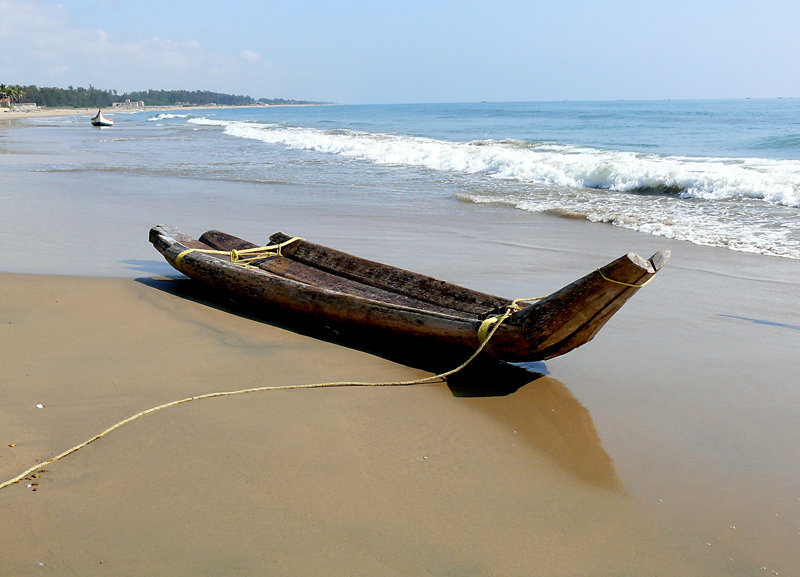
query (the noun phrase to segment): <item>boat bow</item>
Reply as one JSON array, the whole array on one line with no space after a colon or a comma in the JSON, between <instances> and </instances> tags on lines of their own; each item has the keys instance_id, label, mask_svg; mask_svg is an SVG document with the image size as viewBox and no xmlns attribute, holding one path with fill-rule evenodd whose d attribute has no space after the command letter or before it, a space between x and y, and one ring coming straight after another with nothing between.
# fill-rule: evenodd
<instances>
[{"instance_id":1,"label":"boat bow","mask_svg":"<svg viewBox=\"0 0 800 577\"><path fill-rule=\"evenodd\" d=\"M635 253L629 253L594 271L550 295L535 302L514 313L505 323L517 334L511 339L498 339L491 347L491 353L497 357L525 356L534 360L545 360L565 353L591 340L600 329L637 291L651 280L670 258L670 250L656 252L648 261Z\"/></svg>"}]
</instances>

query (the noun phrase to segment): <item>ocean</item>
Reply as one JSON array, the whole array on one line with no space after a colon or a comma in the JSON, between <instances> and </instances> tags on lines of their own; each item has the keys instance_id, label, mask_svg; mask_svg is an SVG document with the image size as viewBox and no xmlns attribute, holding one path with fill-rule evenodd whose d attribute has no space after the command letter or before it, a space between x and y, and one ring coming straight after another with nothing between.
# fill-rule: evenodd
<instances>
[{"instance_id":1,"label":"ocean","mask_svg":"<svg viewBox=\"0 0 800 577\"><path fill-rule=\"evenodd\" d=\"M15 151L27 148L28 154L16 159L16 168L42 174L96 173L124 177L131 175L209 184L249 183L248 194L255 199L270 186L306 187L323 202L377 204L389 210L429 206L463 211L479 205L497 205L522 214L538 213L601 223L686 242L778 257L800 259L800 99L744 100L703 101L551 102L214 108L187 111L112 113L116 125L108 130L90 127L87 115L26 120L33 133L16 133Z\"/></svg>"}]
</instances>

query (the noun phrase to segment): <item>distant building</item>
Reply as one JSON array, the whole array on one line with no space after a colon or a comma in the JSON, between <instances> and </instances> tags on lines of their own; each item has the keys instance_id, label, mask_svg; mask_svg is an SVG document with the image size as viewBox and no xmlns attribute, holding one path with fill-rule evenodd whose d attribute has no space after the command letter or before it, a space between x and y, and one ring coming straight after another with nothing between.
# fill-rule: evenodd
<instances>
[{"instance_id":1,"label":"distant building","mask_svg":"<svg viewBox=\"0 0 800 577\"><path fill-rule=\"evenodd\" d=\"M137 101L133 102L129 99L127 99L123 102L118 102L112 103L112 108L144 108L145 106L144 101Z\"/></svg>"},{"instance_id":2,"label":"distant building","mask_svg":"<svg viewBox=\"0 0 800 577\"><path fill-rule=\"evenodd\" d=\"M11 110L19 112L29 112L38 110L38 106L36 103L29 102L25 103L20 103L12 104L10 107Z\"/></svg>"}]
</instances>

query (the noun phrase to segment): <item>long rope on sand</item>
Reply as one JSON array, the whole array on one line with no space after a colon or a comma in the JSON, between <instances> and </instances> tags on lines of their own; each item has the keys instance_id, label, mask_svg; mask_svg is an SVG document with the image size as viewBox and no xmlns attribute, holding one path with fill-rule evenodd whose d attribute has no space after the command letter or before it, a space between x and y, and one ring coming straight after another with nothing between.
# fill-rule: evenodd
<instances>
[{"instance_id":1,"label":"long rope on sand","mask_svg":"<svg viewBox=\"0 0 800 577\"><path fill-rule=\"evenodd\" d=\"M0 489L18 483L30 475L53 463L65 458L92 443L106 436L115 430L135 420L158 411L186 403L199 400L266 391L322 388L329 387L406 386L421 384L430 384L443 381L448 377L464 369L478 356L504 321L519 308L518 302L538 299L517 299L508 305L504 313L495 317L490 317L491 321L482 325L486 334L475 351L469 358L456 368L439 374L414 380L387 382L365 382L351 381L261 386L231 391L215 392L192 396L162 404L142 411L114 424L103 431L65 451L24 471L13 478L0 484Z\"/></svg>"}]
</instances>

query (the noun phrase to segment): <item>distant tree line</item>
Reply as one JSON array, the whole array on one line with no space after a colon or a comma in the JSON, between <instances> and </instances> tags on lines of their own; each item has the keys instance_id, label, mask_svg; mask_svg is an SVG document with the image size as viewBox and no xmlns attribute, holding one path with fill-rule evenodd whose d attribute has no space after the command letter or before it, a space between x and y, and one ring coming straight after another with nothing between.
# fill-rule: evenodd
<instances>
[{"instance_id":1,"label":"distant tree line","mask_svg":"<svg viewBox=\"0 0 800 577\"><path fill-rule=\"evenodd\" d=\"M28 86L16 86L10 87L0 84L0 93L9 96L8 91L13 93L12 99L18 101L22 97L41 106L54 107L72 107L95 108L110 107L113 103L127 100L142 101L148 106L205 105L213 104L230 106L234 105L271 104L309 104L311 102L282 99L260 99L256 100L249 96L235 95L206 91L164 90L149 90L118 94L116 90L97 89L90 84L88 88L71 86L67 88Z\"/></svg>"},{"instance_id":2,"label":"distant tree line","mask_svg":"<svg viewBox=\"0 0 800 577\"><path fill-rule=\"evenodd\" d=\"M133 101L144 101L146 105L155 106L169 106L181 104L202 105L216 104L221 105L251 105L257 102L249 96L233 95L207 91L165 90L154 90L150 90L127 93L117 97L114 101L129 99Z\"/></svg>"},{"instance_id":3,"label":"distant tree line","mask_svg":"<svg viewBox=\"0 0 800 577\"><path fill-rule=\"evenodd\" d=\"M75 88L71 86L67 89L52 87L38 87L34 85L24 87L28 101L34 102L40 106L55 107L103 107L110 106L117 98L114 92L105 90L97 89L90 85L88 89L81 87Z\"/></svg>"}]
</instances>

